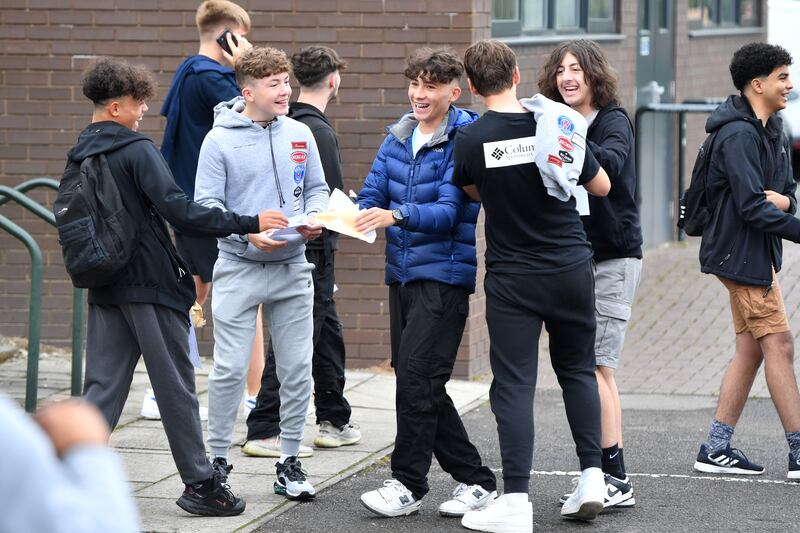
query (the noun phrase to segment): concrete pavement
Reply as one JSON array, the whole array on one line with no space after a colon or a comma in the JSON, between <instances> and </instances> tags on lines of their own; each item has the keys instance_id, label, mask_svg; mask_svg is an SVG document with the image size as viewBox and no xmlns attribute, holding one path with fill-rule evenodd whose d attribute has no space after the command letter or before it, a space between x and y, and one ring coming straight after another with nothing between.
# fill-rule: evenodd
<instances>
[{"instance_id":1,"label":"concrete pavement","mask_svg":"<svg viewBox=\"0 0 800 533\"><path fill-rule=\"evenodd\" d=\"M716 279L699 273L696 240L647 251L643 275L617 380L623 395L628 440L626 460L639 475L691 476L690 464L712 416L721 378L733 349L733 335L725 289ZM369 531L387 528L387 522L367 520L357 501L359 475L367 488L387 475L380 463L368 471L354 475L390 453L395 429L393 405L394 381L391 374L379 371L349 371L347 396L354 408L353 421L359 424L365 439L356 446L318 452L302 462L316 488L323 490L318 502L298 506L272 494L274 460L244 457L236 447L232 451L231 487L248 501L247 511L241 517L218 519L190 517L173 504L182 489L160 422L148 421L137 416L148 378L140 365L120 424L111 441L124 459L146 531L251 531L263 525L267 531L286 523L304 524L295 531L324 531L329 517L322 512L336 502L336 513L354 512L360 527L348 530L346 519L341 531ZM541 452L538 443L536 456L546 457L553 451L547 471L562 473L535 477L535 484L552 484L545 499L569 487L569 463L555 465L571 447L568 434L553 430L560 437L550 441L539 425L540 442L551 442ZM800 333L800 290L800 246L785 245L784 270L779 276L793 332ZM69 362L65 353L43 354L40 372L40 399L65 398L69 388ZM768 450L772 468L779 473L786 468L782 434L774 413L756 418L760 427L745 450ZM665 491L705 507L726 504L709 493L714 481L706 486L692 478L670 477ZM537 419L549 425L558 411L557 385L548 361L546 333L541 340L540 389L551 404ZM488 382L453 381L448 388L462 414L484 403L488 397ZM24 395L25 357L13 357L0 366L0 388L21 401ZM500 467L492 437L494 428L492 416L484 406L468 428L478 434L488 465ZM686 439L668 449L668 460L659 468L648 466L647 454L658 452L659 442L671 442L665 427ZM643 522L630 521L628 531L667 531L644 526L652 520L670 519L670 513L647 514L653 507L639 508ZM445 497L452 484L437 466L430 475L441 479L427 509L435 513L435 502ZM759 490L774 498L798 498L793 486L758 484ZM424 522L416 525L409 521L397 531L440 531L438 524ZM196 379L202 405L206 403L208 362ZM759 375L751 393L756 399L769 397L763 375ZM312 414L308 415L305 444L311 443L316 431ZM234 440L244 439L244 421L237 421ZM768 401L757 403L763 413L771 413ZM551 529L548 520L535 522L538 528ZM732 528L744 531L759 520ZM751 431L743 424L736 436ZM284 518L269 521L291 508ZM648 439L650 432L661 439Z\"/></svg>"}]
</instances>

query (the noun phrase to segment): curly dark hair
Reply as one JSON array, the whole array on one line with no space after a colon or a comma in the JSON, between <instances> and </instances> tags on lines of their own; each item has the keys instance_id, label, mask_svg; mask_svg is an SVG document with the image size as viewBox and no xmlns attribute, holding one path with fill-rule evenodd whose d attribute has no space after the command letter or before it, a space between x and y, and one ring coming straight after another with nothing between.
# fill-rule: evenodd
<instances>
[{"instance_id":1,"label":"curly dark hair","mask_svg":"<svg viewBox=\"0 0 800 533\"><path fill-rule=\"evenodd\" d=\"M294 76L302 87L313 87L322 81L330 74L337 71L346 70L347 62L340 58L336 51L328 47L322 46L308 46L293 55L291 60Z\"/></svg>"},{"instance_id":2,"label":"curly dark hair","mask_svg":"<svg viewBox=\"0 0 800 533\"><path fill-rule=\"evenodd\" d=\"M509 89L513 86L513 82L516 63L516 58L514 53L508 45L496 39L484 39L473 44L465 51L464 58L465 69L472 87L483 97L495 95Z\"/></svg>"},{"instance_id":3,"label":"curly dark hair","mask_svg":"<svg viewBox=\"0 0 800 533\"><path fill-rule=\"evenodd\" d=\"M558 70L566 54L570 53L575 56L584 74L585 80L592 94L592 106L598 109L603 108L611 104L620 105L620 100L618 92L618 78L616 72L597 43L590 40L580 39L563 42L553 50L541 71L538 81L539 92L548 98L558 102L564 103L556 81Z\"/></svg>"},{"instance_id":4,"label":"curly dark hair","mask_svg":"<svg viewBox=\"0 0 800 533\"><path fill-rule=\"evenodd\" d=\"M235 73L238 87L243 88L251 80L263 79L276 74L287 73L291 73L292 70L290 61L283 50L269 47L256 47L250 49L243 54L236 63L235 68Z\"/></svg>"},{"instance_id":5,"label":"curly dark hair","mask_svg":"<svg viewBox=\"0 0 800 533\"><path fill-rule=\"evenodd\" d=\"M112 58L104 57L97 60L87 67L83 74L82 85L82 93L96 105L102 105L112 99L129 96L138 101L143 101L154 97L156 93L156 84L150 71L145 66L132 65L124 61Z\"/></svg>"},{"instance_id":6,"label":"curly dark hair","mask_svg":"<svg viewBox=\"0 0 800 533\"><path fill-rule=\"evenodd\" d=\"M427 82L447 84L455 80L459 80L464 73L464 66L458 54L452 48L446 47L433 49L433 48L424 47L416 50L408 57L403 75L410 80L415 80L420 77Z\"/></svg>"},{"instance_id":7,"label":"curly dark hair","mask_svg":"<svg viewBox=\"0 0 800 533\"><path fill-rule=\"evenodd\" d=\"M758 42L753 42L743 46L735 52L729 67L733 84L741 93L750 82L756 78L768 77L776 68L792 65L793 61L791 54L781 46Z\"/></svg>"}]
</instances>

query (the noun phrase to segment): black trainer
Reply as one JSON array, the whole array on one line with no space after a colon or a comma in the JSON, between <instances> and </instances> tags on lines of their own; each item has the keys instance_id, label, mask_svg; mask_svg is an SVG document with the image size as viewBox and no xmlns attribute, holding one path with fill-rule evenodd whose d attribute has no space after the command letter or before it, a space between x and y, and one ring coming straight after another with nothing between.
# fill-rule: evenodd
<instances>
[{"instance_id":1,"label":"black trainer","mask_svg":"<svg viewBox=\"0 0 800 533\"><path fill-rule=\"evenodd\" d=\"M220 476L216 472L211 479L195 484L187 484L181 497L176 501L177 505L188 513L205 516L232 516L241 514L245 509L246 504L244 500L234 495L227 484L221 480Z\"/></svg>"},{"instance_id":2,"label":"black trainer","mask_svg":"<svg viewBox=\"0 0 800 533\"><path fill-rule=\"evenodd\" d=\"M715 452L709 452L704 443L701 447L694 465L693 469L700 472L711 473L746 475L757 475L762 474L765 470L763 466L753 463L739 450L728 445L725 449Z\"/></svg>"},{"instance_id":3,"label":"black trainer","mask_svg":"<svg viewBox=\"0 0 800 533\"><path fill-rule=\"evenodd\" d=\"M788 473L787 478L791 481L795 481L800 482L800 457L795 458L793 454L789 452L789 460Z\"/></svg>"},{"instance_id":4,"label":"black trainer","mask_svg":"<svg viewBox=\"0 0 800 533\"><path fill-rule=\"evenodd\" d=\"M290 456L283 463L275 462L277 478L273 487L275 494L283 495L292 500L308 500L312 499L316 496L316 492L314 488L306 479L306 472L302 470L301 464L299 460L296 456Z\"/></svg>"},{"instance_id":5,"label":"black trainer","mask_svg":"<svg viewBox=\"0 0 800 533\"><path fill-rule=\"evenodd\" d=\"M212 463L212 467L214 471L221 479L222 483L227 483L227 479L229 474L233 469L232 465L228 464L226 459L221 457L215 457Z\"/></svg>"}]
</instances>

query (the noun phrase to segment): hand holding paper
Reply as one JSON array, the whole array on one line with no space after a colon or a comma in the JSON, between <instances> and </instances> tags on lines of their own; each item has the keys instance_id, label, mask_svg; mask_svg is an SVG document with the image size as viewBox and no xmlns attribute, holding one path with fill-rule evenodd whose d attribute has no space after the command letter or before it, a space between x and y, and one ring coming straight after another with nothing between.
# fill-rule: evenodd
<instances>
[{"instance_id":1,"label":"hand holding paper","mask_svg":"<svg viewBox=\"0 0 800 533\"><path fill-rule=\"evenodd\" d=\"M328 206L328 211L316 215L314 219L324 225L327 229L362 240L369 243L375 242L376 238L376 233L374 230L365 232L356 231L356 218L360 212L358 206L351 201L345 193L338 189L334 189L331 195Z\"/></svg>"}]
</instances>

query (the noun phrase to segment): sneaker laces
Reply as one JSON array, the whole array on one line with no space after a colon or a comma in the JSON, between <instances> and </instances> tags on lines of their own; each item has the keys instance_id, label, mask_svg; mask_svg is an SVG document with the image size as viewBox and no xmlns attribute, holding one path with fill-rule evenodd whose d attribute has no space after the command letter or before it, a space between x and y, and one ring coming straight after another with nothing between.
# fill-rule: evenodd
<instances>
[{"instance_id":1,"label":"sneaker laces","mask_svg":"<svg viewBox=\"0 0 800 533\"><path fill-rule=\"evenodd\" d=\"M304 482L306 479L307 472L302 469L300 461L295 457L289 457L282 464L278 462L278 467L280 470L279 475L282 475L291 481L300 482Z\"/></svg>"},{"instance_id":2,"label":"sneaker laces","mask_svg":"<svg viewBox=\"0 0 800 533\"><path fill-rule=\"evenodd\" d=\"M410 494L410 491L399 481L395 479L388 479L383 482L384 486L378 489L378 493L388 502L392 501L396 497L406 494Z\"/></svg>"},{"instance_id":3,"label":"sneaker laces","mask_svg":"<svg viewBox=\"0 0 800 533\"><path fill-rule=\"evenodd\" d=\"M452 492L452 496L455 500L456 499L468 490L469 486L464 483L459 483L459 484Z\"/></svg>"}]
</instances>

